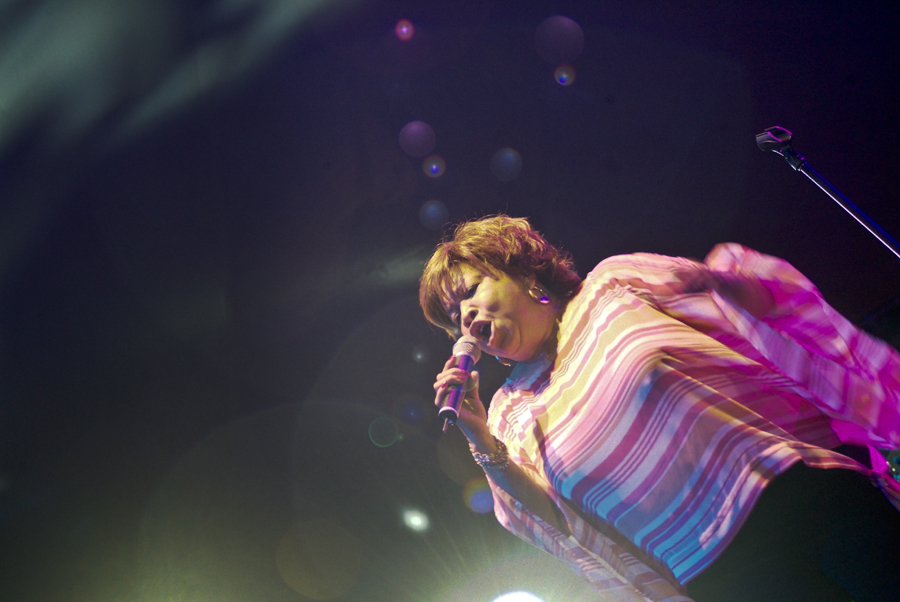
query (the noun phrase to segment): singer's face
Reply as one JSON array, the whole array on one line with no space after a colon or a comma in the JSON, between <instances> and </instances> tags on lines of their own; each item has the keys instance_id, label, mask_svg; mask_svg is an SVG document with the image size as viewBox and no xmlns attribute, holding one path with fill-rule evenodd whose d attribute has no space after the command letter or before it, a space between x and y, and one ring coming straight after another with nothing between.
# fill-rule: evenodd
<instances>
[{"instance_id":1,"label":"singer's face","mask_svg":"<svg viewBox=\"0 0 900 602\"><path fill-rule=\"evenodd\" d=\"M459 323L462 334L476 337L483 352L517 361L529 361L555 343L556 308L553 304L541 304L527 293L532 283L519 281L503 273L494 276L486 274L467 264L461 264L462 281L460 291L454 291L454 296L459 302L459 306L450 308L449 315Z\"/></svg>"}]
</instances>

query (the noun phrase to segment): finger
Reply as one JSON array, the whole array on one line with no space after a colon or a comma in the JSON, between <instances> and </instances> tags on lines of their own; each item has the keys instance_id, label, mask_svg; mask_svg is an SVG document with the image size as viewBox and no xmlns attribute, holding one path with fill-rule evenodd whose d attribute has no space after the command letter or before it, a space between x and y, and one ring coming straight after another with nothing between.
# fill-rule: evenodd
<instances>
[{"instance_id":1,"label":"finger","mask_svg":"<svg viewBox=\"0 0 900 602\"><path fill-rule=\"evenodd\" d=\"M479 384L479 379L480 377L478 371L472 371L469 375L466 386L466 391L469 392L475 390L477 391Z\"/></svg>"},{"instance_id":2,"label":"finger","mask_svg":"<svg viewBox=\"0 0 900 602\"><path fill-rule=\"evenodd\" d=\"M434 383L433 388L437 391L448 388L450 386L452 386L452 378L449 376L438 377Z\"/></svg>"},{"instance_id":3,"label":"finger","mask_svg":"<svg viewBox=\"0 0 900 602\"><path fill-rule=\"evenodd\" d=\"M452 387L461 385L467 381L467 374L463 371L457 370L442 373L437 377L433 387L435 391L438 391Z\"/></svg>"},{"instance_id":4,"label":"finger","mask_svg":"<svg viewBox=\"0 0 900 602\"><path fill-rule=\"evenodd\" d=\"M435 391L441 391L452 387L460 382L460 381L453 379L449 377L439 379L434 383L433 387Z\"/></svg>"},{"instance_id":5,"label":"finger","mask_svg":"<svg viewBox=\"0 0 900 602\"><path fill-rule=\"evenodd\" d=\"M442 407L445 403L454 385L454 380L449 377L437 379L434 385L435 395L435 406Z\"/></svg>"},{"instance_id":6,"label":"finger","mask_svg":"<svg viewBox=\"0 0 900 602\"><path fill-rule=\"evenodd\" d=\"M435 378L436 382L448 379L456 379L461 383L467 379L469 374L465 371L457 368L450 368L438 374Z\"/></svg>"}]
</instances>

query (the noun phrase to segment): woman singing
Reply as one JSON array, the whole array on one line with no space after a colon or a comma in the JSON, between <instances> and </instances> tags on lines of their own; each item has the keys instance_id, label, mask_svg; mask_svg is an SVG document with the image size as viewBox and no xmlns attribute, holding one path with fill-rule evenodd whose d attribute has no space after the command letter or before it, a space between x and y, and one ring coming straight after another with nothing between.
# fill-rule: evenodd
<instances>
[{"instance_id":1,"label":"woman singing","mask_svg":"<svg viewBox=\"0 0 900 602\"><path fill-rule=\"evenodd\" d=\"M493 488L496 518L512 533L564 560L610 600L900 600L892 559L899 558L900 518L890 503L900 504L900 489L878 449L900 448L900 358L891 347L862 333L825 303L813 285L786 262L731 243L715 247L704 263L645 253L605 259L582 282L567 255L547 243L524 219L496 216L462 224L431 256L420 282L420 302L427 319L452 335L475 336L483 352L515 367L486 410L479 396L477 371L466 375L451 357L435 380L436 405L442 406L452 386L469 383L457 423Z\"/></svg>"}]
</instances>

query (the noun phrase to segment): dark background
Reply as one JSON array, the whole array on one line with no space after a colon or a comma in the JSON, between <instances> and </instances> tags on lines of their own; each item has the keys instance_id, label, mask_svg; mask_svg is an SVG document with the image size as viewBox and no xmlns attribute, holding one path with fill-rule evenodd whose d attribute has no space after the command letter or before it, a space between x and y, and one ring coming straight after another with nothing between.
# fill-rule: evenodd
<instances>
[{"instance_id":1,"label":"dark background","mask_svg":"<svg viewBox=\"0 0 900 602\"><path fill-rule=\"evenodd\" d=\"M479 476L457 432L443 437L431 406L431 382L451 350L447 338L426 325L417 307L417 274L442 232L419 218L423 203L438 199L452 222L498 212L528 217L550 240L572 252L582 275L609 254L646 251L702 258L716 242L736 241L788 260L809 276L844 315L877 330L889 322L870 315L900 296L900 261L778 155L757 150L754 135L775 124L793 131L795 150L886 230L899 237L900 3L727 0L604 2L261 0L5 0L0 8L0 598L12 601L485 600L518 588L550 601L593 599L593 594L550 557L533 552L465 502L464 484ZM537 26L550 15L567 15L581 26L584 38L573 85L560 86L534 44ZM447 172L432 180L398 144L399 130L414 119L432 125ZM491 172L491 156L505 146L521 153L519 177L502 182ZM482 369L486 394L503 381L503 368L485 359ZM430 526L418 533L403 524L405 510L422 512ZM417 29L406 43L392 33L402 17Z\"/></svg>"}]
</instances>

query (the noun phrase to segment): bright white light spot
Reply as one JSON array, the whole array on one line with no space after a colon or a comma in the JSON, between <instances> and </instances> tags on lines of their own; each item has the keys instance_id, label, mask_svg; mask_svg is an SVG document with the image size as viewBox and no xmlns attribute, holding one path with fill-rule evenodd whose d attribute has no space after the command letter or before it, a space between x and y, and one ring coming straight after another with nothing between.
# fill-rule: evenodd
<instances>
[{"instance_id":1,"label":"bright white light spot","mask_svg":"<svg viewBox=\"0 0 900 602\"><path fill-rule=\"evenodd\" d=\"M414 531L423 532L429 528L429 519L425 514L417 510L405 510L403 513L403 520L406 526Z\"/></svg>"},{"instance_id":2,"label":"bright white light spot","mask_svg":"<svg viewBox=\"0 0 900 602\"><path fill-rule=\"evenodd\" d=\"M494 600L494 602L544 602L543 600L532 594L525 592L509 592L511 593L504 594Z\"/></svg>"}]
</instances>

